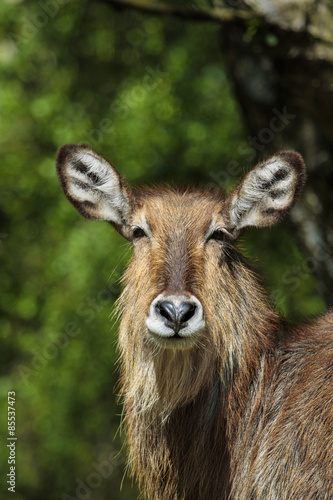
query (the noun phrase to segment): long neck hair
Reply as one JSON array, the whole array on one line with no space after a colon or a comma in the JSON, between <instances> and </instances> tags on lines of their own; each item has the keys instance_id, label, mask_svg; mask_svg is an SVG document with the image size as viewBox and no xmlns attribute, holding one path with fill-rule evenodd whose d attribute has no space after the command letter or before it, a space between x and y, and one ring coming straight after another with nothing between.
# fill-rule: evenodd
<instances>
[{"instance_id":1,"label":"long neck hair","mask_svg":"<svg viewBox=\"0 0 333 500\"><path fill-rule=\"evenodd\" d=\"M188 350L163 349L156 346L146 334L145 319L147 308L157 293L156 287L149 276L149 257L143 258L139 264L133 259L124 277L124 290L118 302L118 311L122 315L119 341L121 356L121 394L124 400L125 416L129 445L129 464L139 483L149 497L166 500L182 498L182 491L187 491L186 499L191 498L191 483L197 489L193 493L193 500L198 498L198 487L206 496L208 483L210 499L222 498L215 493L228 484L228 443L237 431L236 423L242 418L252 382L260 368L263 357L269 356L274 346L279 320L256 276L235 249L229 249L226 257L215 266L207 260L204 264L204 279L194 292L203 305L206 321L206 328L197 344ZM220 479L215 477L210 469L214 454L218 451L225 466L219 473Z\"/></svg>"}]
</instances>

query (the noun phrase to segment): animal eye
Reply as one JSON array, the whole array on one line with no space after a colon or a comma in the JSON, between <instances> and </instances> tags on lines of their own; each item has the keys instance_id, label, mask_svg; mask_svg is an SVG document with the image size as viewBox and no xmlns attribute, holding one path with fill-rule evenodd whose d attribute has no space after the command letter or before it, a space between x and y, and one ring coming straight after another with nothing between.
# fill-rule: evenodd
<instances>
[{"instance_id":1,"label":"animal eye","mask_svg":"<svg viewBox=\"0 0 333 500\"><path fill-rule=\"evenodd\" d=\"M226 235L224 231L220 230L216 230L209 236L208 241L212 239L218 241L224 241L226 239Z\"/></svg>"},{"instance_id":2,"label":"animal eye","mask_svg":"<svg viewBox=\"0 0 333 500\"><path fill-rule=\"evenodd\" d=\"M142 228L138 227L136 227L135 229L134 227L133 234L133 238L134 238L138 239L143 237L147 235L146 234Z\"/></svg>"}]
</instances>

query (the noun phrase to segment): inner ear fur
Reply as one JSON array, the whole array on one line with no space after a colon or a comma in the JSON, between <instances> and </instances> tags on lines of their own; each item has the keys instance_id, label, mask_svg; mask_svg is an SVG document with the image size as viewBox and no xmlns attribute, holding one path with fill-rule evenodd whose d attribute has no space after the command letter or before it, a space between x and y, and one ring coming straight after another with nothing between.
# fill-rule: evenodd
<instances>
[{"instance_id":1,"label":"inner ear fur","mask_svg":"<svg viewBox=\"0 0 333 500\"><path fill-rule=\"evenodd\" d=\"M247 173L228 197L226 201L226 209L229 221L229 230L236 238L242 230L250 226L272 226L281 220L291 209L300 195L306 179L304 162L301 155L292 151L283 151L271 157L265 161L255 166L251 171Z\"/></svg>"},{"instance_id":2,"label":"inner ear fur","mask_svg":"<svg viewBox=\"0 0 333 500\"><path fill-rule=\"evenodd\" d=\"M128 220L131 202L131 193L126 183L122 177L112 165L100 155L84 144L68 144L61 147L58 152L56 162L56 169L61 186L65 194L69 200L82 215L88 218L104 220L109 222L122 234L126 237Z\"/></svg>"}]
</instances>

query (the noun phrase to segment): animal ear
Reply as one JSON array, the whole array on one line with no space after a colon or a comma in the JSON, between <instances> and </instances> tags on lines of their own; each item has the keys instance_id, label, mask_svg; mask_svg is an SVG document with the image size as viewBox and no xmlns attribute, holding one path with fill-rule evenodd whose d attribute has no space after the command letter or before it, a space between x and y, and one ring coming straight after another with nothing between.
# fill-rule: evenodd
<instances>
[{"instance_id":1,"label":"animal ear","mask_svg":"<svg viewBox=\"0 0 333 500\"><path fill-rule=\"evenodd\" d=\"M61 186L66 196L82 215L88 218L104 220L109 222L115 226L117 230L124 234L123 228L127 225L128 215L130 211L130 192L123 179L110 163L87 146L80 144L70 144L62 146L59 150L56 161L56 167Z\"/></svg>"},{"instance_id":2,"label":"animal ear","mask_svg":"<svg viewBox=\"0 0 333 500\"><path fill-rule=\"evenodd\" d=\"M305 166L302 157L298 153L286 151L276 154L264 162L259 164L246 174L226 200L230 226L229 230L236 238L242 229L251 226L270 226L275 224L284 217L287 212L291 209L298 197L303 187L305 180Z\"/></svg>"}]
</instances>

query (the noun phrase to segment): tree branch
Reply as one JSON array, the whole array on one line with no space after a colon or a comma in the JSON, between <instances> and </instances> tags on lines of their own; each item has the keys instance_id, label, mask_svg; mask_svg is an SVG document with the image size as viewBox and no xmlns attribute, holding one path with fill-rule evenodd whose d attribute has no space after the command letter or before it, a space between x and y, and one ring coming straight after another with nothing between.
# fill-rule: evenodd
<instances>
[{"instance_id":1,"label":"tree branch","mask_svg":"<svg viewBox=\"0 0 333 500\"><path fill-rule=\"evenodd\" d=\"M262 18L260 16L249 11L220 8L210 9L192 8L188 8L177 5L147 0L104 0L109 4L113 4L123 8L131 8L152 14L174 16L189 20L222 23L234 22L238 20L243 22L249 20Z\"/></svg>"}]
</instances>

